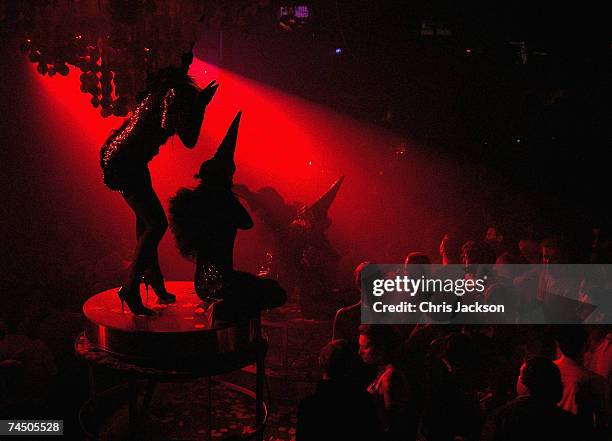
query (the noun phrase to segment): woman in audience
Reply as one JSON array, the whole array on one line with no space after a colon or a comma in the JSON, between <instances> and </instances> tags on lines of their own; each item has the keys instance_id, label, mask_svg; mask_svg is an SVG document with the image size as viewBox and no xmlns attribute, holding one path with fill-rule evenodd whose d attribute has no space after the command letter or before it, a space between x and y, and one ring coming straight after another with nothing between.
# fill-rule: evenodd
<instances>
[{"instance_id":1,"label":"woman in audience","mask_svg":"<svg viewBox=\"0 0 612 441\"><path fill-rule=\"evenodd\" d=\"M379 371L377 376L367 389L373 397L377 408L378 418L381 430L389 440L407 440L416 438L417 417L406 377L396 363L396 357L400 347L400 338L394 329L388 325L361 325L359 329L359 354L365 363L376 365Z\"/></svg>"}]
</instances>

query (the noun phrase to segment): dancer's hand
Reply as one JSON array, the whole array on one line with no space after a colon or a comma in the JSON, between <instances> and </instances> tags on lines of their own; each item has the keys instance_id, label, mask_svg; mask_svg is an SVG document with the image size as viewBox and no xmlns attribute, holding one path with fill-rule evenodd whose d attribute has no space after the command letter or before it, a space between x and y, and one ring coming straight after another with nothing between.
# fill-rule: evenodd
<instances>
[{"instance_id":1,"label":"dancer's hand","mask_svg":"<svg viewBox=\"0 0 612 441\"><path fill-rule=\"evenodd\" d=\"M245 184L235 184L232 189L233 193L238 196L244 199L252 210L257 210L258 208L257 200L255 196Z\"/></svg>"},{"instance_id":2,"label":"dancer's hand","mask_svg":"<svg viewBox=\"0 0 612 441\"><path fill-rule=\"evenodd\" d=\"M211 101L219 86L219 84L215 81L217 80L213 80L201 91L198 98L201 104L205 106Z\"/></svg>"},{"instance_id":3,"label":"dancer's hand","mask_svg":"<svg viewBox=\"0 0 612 441\"><path fill-rule=\"evenodd\" d=\"M247 195L252 193L251 192L247 185L238 183L233 185L233 192L242 196L243 196Z\"/></svg>"},{"instance_id":4,"label":"dancer's hand","mask_svg":"<svg viewBox=\"0 0 612 441\"><path fill-rule=\"evenodd\" d=\"M175 125L175 130L185 147L190 149L194 148L198 140L201 127L206 107L212 99L219 85L213 80L202 90L198 94L194 104L193 97L190 98L188 104L186 102L181 109L182 110L181 117L176 118Z\"/></svg>"}]
</instances>

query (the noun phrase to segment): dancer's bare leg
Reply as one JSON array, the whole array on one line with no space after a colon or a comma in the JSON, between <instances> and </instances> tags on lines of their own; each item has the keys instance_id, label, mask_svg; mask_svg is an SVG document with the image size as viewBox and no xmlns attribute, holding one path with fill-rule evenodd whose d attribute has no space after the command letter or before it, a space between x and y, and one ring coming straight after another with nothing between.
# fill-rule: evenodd
<instances>
[{"instance_id":1,"label":"dancer's bare leg","mask_svg":"<svg viewBox=\"0 0 612 441\"><path fill-rule=\"evenodd\" d=\"M168 223L162 206L149 181L148 184L124 197L129 206L135 214L137 219L136 226L138 242L134 253L133 260L128 277L124 286L128 293L138 292L139 284L145 270L150 268L152 273L156 276L162 277L157 256L157 249L158 245L166 231Z\"/></svg>"},{"instance_id":2,"label":"dancer's bare leg","mask_svg":"<svg viewBox=\"0 0 612 441\"><path fill-rule=\"evenodd\" d=\"M154 254L148 266L147 266L143 275L147 283L152 286L157 293L166 293L163 276L159 262L158 253L157 248ZM138 241L146 228L145 222L141 219L137 217L136 224L136 237Z\"/></svg>"}]
</instances>

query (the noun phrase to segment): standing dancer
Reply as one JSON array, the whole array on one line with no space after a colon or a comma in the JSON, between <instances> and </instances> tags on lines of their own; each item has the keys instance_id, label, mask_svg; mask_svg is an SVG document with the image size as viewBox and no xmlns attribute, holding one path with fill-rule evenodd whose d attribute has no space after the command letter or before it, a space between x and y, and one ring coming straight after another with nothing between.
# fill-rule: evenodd
<instances>
[{"instance_id":1,"label":"standing dancer","mask_svg":"<svg viewBox=\"0 0 612 441\"><path fill-rule=\"evenodd\" d=\"M140 295L140 282L143 277L147 288L151 286L158 298L158 303L173 303L176 297L166 291L158 259L157 248L167 228L168 223L162 206L152 186L148 163L159 152L159 148L173 135L177 133L184 146L190 149L194 148L197 142L206 107L216 92L218 85L214 80L204 90L199 90L187 73L194 56L191 52L183 55L181 66L165 68L149 78L141 101L130 117L110 136L102 147L100 157L105 183L109 189L119 192L135 214L137 244L128 276L118 293L123 308L124 301L134 315L152 315L153 311L143 305Z\"/></svg>"}]
</instances>

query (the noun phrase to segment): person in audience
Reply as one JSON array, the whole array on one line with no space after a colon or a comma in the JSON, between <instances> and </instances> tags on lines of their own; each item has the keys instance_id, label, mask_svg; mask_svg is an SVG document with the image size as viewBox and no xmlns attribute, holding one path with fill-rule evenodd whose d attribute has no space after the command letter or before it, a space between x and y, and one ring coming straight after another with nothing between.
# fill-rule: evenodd
<instances>
[{"instance_id":1,"label":"person in audience","mask_svg":"<svg viewBox=\"0 0 612 441\"><path fill-rule=\"evenodd\" d=\"M459 244L455 238L451 233L446 233L443 238L440 244L439 248L439 252L442 259L442 264L445 265L453 264L457 264L461 263L460 248Z\"/></svg>"},{"instance_id":2,"label":"person in audience","mask_svg":"<svg viewBox=\"0 0 612 441\"><path fill-rule=\"evenodd\" d=\"M368 325L364 324L359 327L359 354L364 362L378 367L378 375L367 389L374 399L376 405L380 430L384 433L385 439L396 440L415 439L417 424L417 416L414 402L411 402L411 393L406 377L397 364L396 359L400 345L400 337L391 325Z\"/></svg>"},{"instance_id":3,"label":"person in audience","mask_svg":"<svg viewBox=\"0 0 612 441\"><path fill-rule=\"evenodd\" d=\"M462 245L461 250L461 256L462 262L465 266L466 275L470 275L475 278L480 278L491 273L492 267L496 260L495 252L487 242L469 240Z\"/></svg>"},{"instance_id":4,"label":"person in audience","mask_svg":"<svg viewBox=\"0 0 612 441\"><path fill-rule=\"evenodd\" d=\"M357 266L354 271L355 295L359 300L355 304L339 309L336 313L333 324L333 332L332 339L344 339L350 342L357 344L359 337L359 327L361 323L361 308L363 300L361 294L361 278L363 270L367 266L371 266L371 271L372 277L383 277L379 267L368 261L364 261ZM370 306L371 303L368 299L366 306Z\"/></svg>"},{"instance_id":5,"label":"person in audience","mask_svg":"<svg viewBox=\"0 0 612 441\"><path fill-rule=\"evenodd\" d=\"M368 261L364 261L357 266L354 271L354 294L358 301L351 305L339 309L336 313L333 323L332 340L342 339L354 342L358 342L358 329L361 322L361 307L362 303L361 292L361 273L364 267L372 263Z\"/></svg>"},{"instance_id":6,"label":"person in audience","mask_svg":"<svg viewBox=\"0 0 612 441\"><path fill-rule=\"evenodd\" d=\"M504 236L499 232L498 228L494 227L495 226L491 226L487 229L484 240L494 251L497 257L503 254L504 248Z\"/></svg>"},{"instance_id":7,"label":"person in audience","mask_svg":"<svg viewBox=\"0 0 612 441\"><path fill-rule=\"evenodd\" d=\"M519 304L520 300L517 295L513 282L517 274L520 267L516 258L511 254L506 252L499 256L496 260L494 269L495 275L494 281L488 285L484 297L485 303L495 305L504 305L504 314L490 313L486 315L486 319L487 323L516 323Z\"/></svg>"},{"instance_id":8,"label":"person in audience","mask_svg":"<svg viewBox=\"0 0 612 441\"><path fill-rule=\"evenodd\" d=\"M522 257L527 263L532 264L538 264L542 262L541 248L539 242L533 239L527 238L519 240L518 244L518 248Z\"/></svg>"},{"instance_id":9,"label":"person in audience","mask_svg":"<svg viewBox=\"0 0 612 441\"><path fill-rule=\"evenodd\" d=\"M431 268L430 270L431 261L427 254L420 252L410 252L406 257L404 264L404 275L408 276L412 278L418 278L422 276L431 276Z\"/></svg>"},{"instance_id":10,"label":"person in audience","mask_svg":"<svg viewBox=\"0 0 612 441\"><path fill-rule=\"evenodd\" d=\"M429 363L426 380L426 392L425 405L421 422L420 437L428 441L452 441L458 438L468 441L477 441L481 428L481 421L478 396L477 391L484 381L478 372L481 361L476 345L470 336L459 332L452 332L432 342L430 348Z\"/></svg>"},{"instance_id":11,"label":"person in audience","mask_svg":"<svg viewBox=\"0 0 612 441\"><path fill-rule=\"evenodd\" d=\"M589 274L585 275L580 283L578 300L582 303L580 306L580 318L587 324L604 324L610 322L612 311L612 287L607 281L606 274L602 271L597 271L594 269L595 265L592 265L589 270Z\"/></svg>"},{"instance_id":12,"label":"person in audience","mask_svg":"<svg viewBox=\"0 0 612 441\"><path fill-rule=\"evenodd\" d=\"M612 383L612 325L589 325L587 328L589 332L589 342L588 346L589 350L584 355L584 366L588 369L598 374L607 379L608 383Z\"/></svg>"},{"instance_id":13,"label":"person in audience","mask_svg":"<svg viewBox=\"0 0 612 441\"><path fill-rule=\"evenodd\" d=\"M346 340L332 340L321 349L319 357L319 364L322 375L315 392L301 401L298 408L296 435L296 441L343 440L371 440L380 439L377 432L377 417L373 397L357 385L354 380L354 366L357 361L357 357Z\"/></svg>"},{"instance_id":14,"label":"person in audience","mask_svg":"<svg viewBox=\"0 0 612 441\"><path fill-rule=\"evenodd\" d=\"M560 371L563 384L563 393L559 405L564 409L578 417L581 426L585 432L593 432L600 435L607 425L607 392L604 378L584 367L583 360L587 345L588 336L584 326L578 326L559 326L555 334L556 339L561 356L555 362Z\"/></svg>"},{"instance_id":15,"label":"person in audience","mask_svg":"<svg viewBox=\"0 0 612 441\"><path fill-rule=\"evenodd\" d=\"M576 417L556 405L562 395L563 386L559 369L551 360L541 357L531 357L521 366L519 381L522 386L522 393L515 399L502 406L490 414L486 420L482 432L482 441L538 441L542 440L573 441L586 439L579 433Z\"/></svg>"},{"instance_id":16,"label":"person in audience","mask_svg":"<svg viewBox=\"0 0 612 441\"><path fill-rule=\"evenodd\" d=\"M586 325L589 332L589 339L588 350L584 356L584 366L588 369L603 377L606 382L606 387L608 410L608 426L612 425L612 331L612 326L608 325Z\"/></svg>"},{"instance_id":17,"label":"person in audience","mask_svg":"<svg viewBox=\"0 0 612 441\"><path fill-rule=\"evenodd\" d=\"M575 302L579 296L579 288L582 277L570 266L565 264L578 263L574 261L575 252L566 240L557 237L553 237L544 240L541 245L542 249L542 261L544 268L539 277L536 299L541 305L546 323L578 323L579 319Z\"/></svg>"},{"instance_id":18,"label":"person in audience","mask_svg":"<svg viewBox=\"0 0 612 441\"><path fill-rule=\"evenodd\" d=\"M3 402L8 399L13 405L17 401L26 402L30 405L42 405L48 395L50 383L57 373L57 368L52 354L46 343L41 339L28 336L10 330L6 323L0 318L0 408L7 403Z\"/></svg>"},{"instance_id":19,"label":"person in audience","mask_svg":"<svg viewBox=\"0 0 612 441\"><path fill-rule=\"evenodd\" d=\"M594 226L591 230L592 235L591 239L589 259L590 263L610 263L612 260L612 238L611 240L609 229L601 226Z\"/></svg>"}]
</instances>

